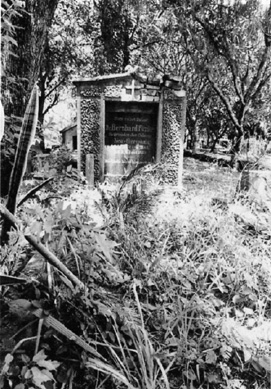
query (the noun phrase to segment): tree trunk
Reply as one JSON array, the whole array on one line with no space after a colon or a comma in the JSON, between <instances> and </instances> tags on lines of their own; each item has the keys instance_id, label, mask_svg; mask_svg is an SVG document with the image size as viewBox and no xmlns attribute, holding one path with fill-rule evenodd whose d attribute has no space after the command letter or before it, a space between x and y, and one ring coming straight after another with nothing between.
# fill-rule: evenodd
<instances>
[{"instance_id":1,"label":"tree trunk","mask_svg":"<svg viewBox=\"0 0 271 389\"><path fill-rule=\"evenodd\" d=\"M198 147L199 135L199 131L198 126L196 121L195 124L193 128L193 134L192 145L192 149L193 153L196 153L196 151Z\"/></svg>"},{"instance_id":2,"label":"tree trunk","mask_svg":"<svg viewBox=\"0 0 271 389\"><path fill-rule=\"evenodd\" d=\"M211 153L215 151L215 148L217 144L218 140L217 136L213 141L212 144L210 151Z\"/></svg>"},{"instance_id":3,"label":"tree trunk","mask_svg":"<svg viewBox=\"0 0 271 389\"><path fill-rule=\"evenodd\" d=\"M26 0L25 5L25 12L13 22L17 26L15 39L18 45L16 52L16 57L11 55L7 66L8 72L10 76L15 76L18 81L16 86L11 94L11 99L12 103L5 110L8 115L12 114L21 117L23 117L27 103L34 85L38 79L44 48L48 30L51 25L58 0Z\"/></svg>"},{"instance_id":4,"label":"tree trunk","mask_svg":"<svg viewBox=\"0 0 271 389\"><path fill-rule=\"evenodd\" d=\"M238 154L240 151L242 142L244 135L243 125L241 124L239 128L237 129L236 130L236 136L235 136L232 149L234 154Z\"/></svg>"},{"instance_id":5,"label":"tree trunk","mask_svg":"<svg viewBox=\"0 0 271 389\"><path fill-rule=\"evenodd\" d=\"M44 77L43 78L42 71L40 71L39 82L39 91L40 89L39 98L39 108L38 119L41 125L44 121L44 110L46 95L45 85L46 77Z\"/></svg>"},{"instance_id":6,"label":"tree trunk","mask_svg":"<svg viewBox=\"0 0 271 389\"><path fill-rule=\"evenodd\" d=\"M25 0L25 11L21 15L16 17L11 21L16 27L14 39L17 43L15 56L10 55L7 61L5 69L5 75L6 83L3 83L3 90L5 87L10 97L9 101L5 101L5 115L10 116L12 115L23 118L31 92L38 79L46 40L49 28L51 25L58 0ZM8 186L11 169L5 168L1 168L1 185ZM13 163L12 158L6 158L1 153L1 166L8 166ZM8 79L15 79L13 85L8 83Z\"/></svg>"},{"instance_id":7,"label":"tree trunk","mask_svg":"<svg viewBox=\"0 0 271 389\"><path fill-rule=\"evenodd\" d=\"M244 136L244 132L239 127L237 134L237 135L234 139L232 145L232 153L231 162L231 166L234 167L238 168L237 163L238 155L240 151L242 142Z\"/></svg>"}]
</instances>

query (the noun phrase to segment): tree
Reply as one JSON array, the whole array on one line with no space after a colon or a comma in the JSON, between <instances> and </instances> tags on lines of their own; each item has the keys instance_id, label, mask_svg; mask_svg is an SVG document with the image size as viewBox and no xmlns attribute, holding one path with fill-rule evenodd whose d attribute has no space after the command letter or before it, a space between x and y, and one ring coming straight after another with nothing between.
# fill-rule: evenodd
<instances>
[{"instance_id":1,"label":"tree","mask_svg":"<svg viewBox=\"0 0 271 389\"><path fill-rule=\"evenodd\" d=\"M180 28L180 19L175 8L170 6L163 8L162 4L156 3L156 7L153 7L145 22L145 33L141 38L141 53L140 60L137 62L141 68L150 75L162 77L167 74L174 74L180 77L183 87L186 91L187 99L187 119L186 124L189 136L191 140L193 149L197 148L199 134L207 139L207 143L214 147L216 142L228 131L230 126L226 123L227 115L219 99L212 89L209 82L203 73L196 70L194 59L192 55L193 44L185 29Z\"/></svg>"},{"instance_id":2,"label":"tree","mask_svg":"<svg viewBox=\"0 0 271 389\"><path fill-rule=\"evenodd\" d=\"M23 11L21 1L1 1L1 91L3 91L3 87L7 91L14 81L13 78L9 75L7 63L8 63L10 57L15 55L15 49L18 45L15 38L16 32L16 27L14 24L15 19L20 17ZM3 99L3 93L0 98Z\"/></svg>"},{"instance_id":3,"label":"tree","mask_svg":"<svg viewBox=\"0 0 271 389\"><path fill-rule=\"evenodd\" d=\"M138 58L146 40L146 23L151 24L151 16L157 7L155 4L146 4L141 0L134 1L128 0L99 0L90 5L89 0L58 0L58 4L45 41L43 60L40 67L39 80L40 95L39 102L39 122L43 123L45 115L59 102L59 98L63 89L71 85L71 80L75 75L91 77L98 75L124 71L128 64L134 65L138 62Z\"/></svg>"},{"instance_id":4,"label":"tree","mask_svg":"<svg viewBox=\"0 0 271 389\"><path fill-rule=\"evenodd\" d=\"M234 146L235 152L239 152L241 140L244 134L244 128L245 116L253 107L254 102L270 79L271 75L271 4L269 10L264 13L260 10L259 2L255 0L249 0L244 3L237 0L232 4L225 4L225 1L207 1L193 2L188 0L185 5L178 6L175 10L179 17L182 27L189 36L192 57L195 64L195 69L204 75L221 100L235 129L236 141Z\"/></svg>"},{"instance_id":5,"label":"tree","mask_svg":"<svg viewBox=\"0 0 271 389\"><path fill-rule=\"evenodd\" d=\"M93 36L90 32L88 26L93 17L93 10L89 5L89 0L80 1L76 0L60 0L54 16L54 18L45 43L44 54L44 59L41 65L39 76L39 86L40 90L39 107L39 121L43 124L45 115L59 102L59 98L62 90L71 84L71 79L74 75L81 76L88 75L88 77L96 75L94 67L93 42Z\"/></svg>"},{"instance_id":6,"label":"tree","mask_svg":"<svg viewBox=\"0 0 271 389\"><path fill-rule=\"evenodd\" d=\"M7 33L4 35L6 39L3 46L5 55L3 63L3 71L1 75L1 85L3 89L5 114L10 117L23 117L28 100L29 102L30 94L38 79L46 40L49 28L51 24L58 0L45 0L41 2L37 0L26 0L24 1L10 0L3 2L3 11L1 17L1 21L5 23ZM9 140L7 134L4 138L3 147L1 151L1 194L6 195L8 191L11 168L15 154L16 143L18 136L13 134L14 144L6 146ZM16 133L16 126L12 126L11 130ZM17 151L20 147L20 142L17 146ZM26 147L25 150L26 156L28 151ZM20 130L21 123L17 126Z\"/></svg>"},{"instance_id":7,"label":"tree","mask_svg":"<svg viewBox=\"0 0 271 389\"><path fill-rule=\"evenodd\" d=\"M186 113L187 123L186 123L188 132L190 136L191 141L191 145L194 151L196 151L197 146L199 138L199 131L200 127L204 127L203 120L206 110L205 111L206 102L208 103L210 95L210 88L208 88L208 83L201 75L194 72L190 65L191 71L186 72L183 77L183 84L187 94L187 109ZM189 68L189 61L187 61L186 70L190 69Z\"/></svg>"},{"instance_id":8,"label":"tree","mask_svg":"<svg viewBox=\"0 0 271 389\"><path fill-rule=\"evenodd\" d=\"M158 76L162 77L166 74L185 75L186 55L182 42L182 36L176 16L171 8L163 9L163 2L152 2L145 11L141 19L141 24L138 36L137 45L138 53L136 53L137 58L134 59L135 62L144 72L153 76Z\"/></svg>"},{"instance_id":9,"label":"tree","mask_svg":"<svg viewBox=\"0 0 271 389\"><path fill-rule=\"evenodd\" d=\"M104 74L121 72L125 71L126 65L131 65L132 59L132 53L137 49L138 39L141 29L141 23L146 11L146 6L142 0L133 1L129 0L100 0L95 3L94 14L94 22L90 28L95 36L94 41L94 52L96 69L99 74Z\"/></svg>"},{"instance_id":10,"label":"tree","mask_svg":"<svg viewBox=\"0 0 271 389\"><path fill-rule=\"evenodd\" d=\"M249 0L244 3L238 0L225 2L224 0L200 0L196 2L191 0L182 1L178 0L170 0L156 5L159 14L154 23L149 23L147 35L149 44L156 36L157 42L148 46L141 51L145 53L144 60L159 73L170 72L183 75L183 85L187 92L187 121L190 131L195 135L198 124L209 121L205 113L211 103L204 98L205 93L212 99L213 105L218 107L217 101L218 97L223 105L223 115L227 114L228 122L219 120L225 128L217 128L215 139L228 131L231 138L235 134L234 151L239 152L241 140L246 132L248 119L255 115L255 110L263 110L261 105L268 96L271 75L270 50L271 39L270 10L263 13L258 0ZM209 123L213 126L216 121L215 116ZM217 96L209 92L210 86ZM209 119L213 114L211 109ZM201 110L204 105L205 109Z\"/></svg>"},{"instance_id":11,"label":"tree","mask_svg":"<svg viewBox=\"0 0 271 389\"><path fill-rule=\"evenodd\" d=\"M8 97L5 102L5 113L22 117L23 115L33 87L38 80L42 60L49 27L50 27L57 4L58 0L45 0L41 2L38 0L27 0L19 2L16 0L6 1L6 10L10 7L15 7L20 8L20 12L14 13L11 17L9 21L11 25L15 26L13 40L10 45L16 46L15 55L11 55L6 59L4 81L2 85L4 91L9 92ZM17 6L20 2L20 7Z\"/></svg>"},{"instance_id":12,"label":"tree","mask_svg":"<svg viewBox=\"0 0 271 389\"><path fill-rule=\"evenodd\" d=\"M51 108L59 102L59 98L64 88L69 87L74 76L82 76L93 77L99 75L123 71L130 62L137 31L141 15L140 1L134 2L126 0L100 0L90 5L89 0L59 0L53 21L46 42L44 53L44 59L40 70L39 81L40 92L39 111L39 120L42 124L45 116Z\"/></svg>"}]
</instances>

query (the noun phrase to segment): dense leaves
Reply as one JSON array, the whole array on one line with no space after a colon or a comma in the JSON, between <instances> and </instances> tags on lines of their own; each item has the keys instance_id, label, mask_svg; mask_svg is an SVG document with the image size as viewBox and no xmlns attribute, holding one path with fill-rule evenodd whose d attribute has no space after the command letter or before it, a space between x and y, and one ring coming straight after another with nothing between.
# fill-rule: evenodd
<instances>
[{"instance_id":1,"label":"dense leaves","mask_svg":"<svg viewBox=\"0 0 271 389\"><path fill-rule=\"evenodd\" d=\"M189 24L189 30L192 36L201 39L201 45L197 45L197 40L193 40L196 51L194 61L200 71L204 73L208 81L223 103L236 131L236 150L239 150L240 140L244 132L244 124L245 116L252 103L260 93L262 88L270 81L270 46L266 40L270 25L270 16L267 12L262 14L257 1L249 1L244 4L237 2L232 6L226 5L222 2L206 3L202 8L196 7L191 10L191 17L194 22Z\"/></svg>"},{"instance_id":2,"label":"dense leaves","mask_svg":"<svg viewBox=\"0 0 271 389\"><path fill-rule=\"evenodd\" d=\"M200 2L196 4L189 0L183 2L175 1L141 2L100 0L96 2L60 0L51 27L44 43L44 56L39 73L39 85L41 90L39 119L43 123L44 117L59 100L63 92L74 76L92 76L124 71L128 65L139 66L139 70L151 77L172 74L180 76L183 80L183 86L187 93L188 121L187 125L191 140L195 143L197 132L206 134L211 145L226 134L235 139L234 146L238 151L242 134L249 134L248 127L261 127L261 132L266 133L268 129L267 122L270 114L268 107L270 84L270 15L267 10L263 10L257 0L242 2L236 1L231 4L222 1ZM17 44L16 30L12 20L22 20L17 14L22 2L14 2L11 8L4 12L3 19L4 44L5 53ZM21 76L15 69L8 67L10 75L7 76L8 83L5 89L14 103L12 83L21 82L18 77L29 77L25 74ZM214 112L210 120L212 130L204 115L209 106L215 106L222 114L221 121Z\"/></svg>"},{"instance_id":3,"label":"dense leaves","mask_svg":"<svg viewBox=\"0 0 271 389\"><path fill-rule=\"evenodd\" d=\"M7 274L13 274L20 268L20 275L29 281L25 286L9 287L3 297L2 329L8 331L11 342L1 341L6 352L2 367L4 383L8 380L12 388L20 384L43 388L46 382L69 382L76 386L97 382L103 387L118 387L120 382L131 387L149 388L154 387L217 388L230 386L237 389L242 384L248 387L268 385L266 378L270 373L270 356L268 346L270 339L270 282L270 244L267 238L270 228L270 214L250 203L242 204L232 199L236 177L222 168L214 169L206 163L205 170L192 170L191 161L185 176L185 188L190 184L190 194L174 194L172 190L156 191L161 169L143 169L119 187L101 186L99 190L90 190L63 176L37 196L29 199L19 213L25 233L33 235L48 247L85 285L84 291L74 286L71 281L51 265L47 265L23 240L20 231L11 233L12 246L2 248L1 270ZM41 321L38 328L32 322L42 308L45 322L52 328L46 328ZM189 177L190 174L199 176L194 188L198 194L194 195ZM86 353L88 344L95 349L99 357ZM225 197L219 201L218 186ZM68 343L65 334L72 330ZM58 196L52 197L53 188ZM22 341L25 349L19 350Z\"/></svg>"},{"instance_id":4,"label":"dense leaves","mask_svg":"<svg viewBox=\"0 0 271 389\"><path fill-rule=\"evenodd\" d=\"M143 51L145 55L141 60L161 74L168 72L182 74L184 79L184 86L188 93L188 116L191 115L190 110L198 107L197 114L193 113L193 119L190 123L192 133L195 126L196 116L205 117L201 111L201 104L197 101L200 95L204 97L205 91L211 104L217 106L216 101L218 97L221 102L230 126L225 126L223 122L217 126L217 135L230 132L233 136L232 127L235 132L235 150L239 150L240 140L246 130L245 126L248 119L251 123L257 115L254 111L256 103L262 95L263 91L270 90L270 47L269 43L270 29L270 12L261 10L259 2L254 0L243 3L237 1L231 4L221 1L207 2L203 1L197 3L190 1L183 2L173 1L164 3L165 7L159 14L158 19L154 18L155 23L150 23L148 29L148 40L150 45ZM265 111L265 119L261 115L261 125L265 126L264 121L268 120L268 110ZM154 34L160 38L156 44L151 44ZM204 125L200 125L207 133L209 128ZM210 88L214 91L217 97L213 97ZM204 110L208 104L204 103Z\"/></svg>"}]
</instances>

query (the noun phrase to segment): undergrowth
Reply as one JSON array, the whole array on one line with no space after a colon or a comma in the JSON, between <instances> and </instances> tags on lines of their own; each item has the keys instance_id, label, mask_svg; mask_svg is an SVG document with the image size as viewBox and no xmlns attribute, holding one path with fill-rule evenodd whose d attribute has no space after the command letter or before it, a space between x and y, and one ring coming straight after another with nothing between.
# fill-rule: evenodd
<instances>
[{"instance_id":1,"label":"undergrowth","mask_svg":"<svg viewBox=\"0 0 271 389\"><path fill-rule=\"evenodd\" d=\"M14 275L26 278L28 283L17 286L2 286L1 301L2 375L1 386L18 389L31 388L71 387L167 389L219 388L224 389L267 388L270 383L271 361L271 317L270 215L256 210L253 204L236 199L219 199L216 191L207 197L204 190L193 193L163 187L149 169L138 172L119 186L102 186L94 191L75 183L71 195L65 197L59 189L56 197L44 202L51 195L46 191L27 202L18 215L23 224L18 231L13 231L10 246L2 248L1 272L7 275ZM55 254L84 284L83 291L73 285L69 279L47 262L28 245L22 235L26 232L32 234ZM60 322L75 335L68 337L56 327L43 325L54 322L48 316ZM85 344L93 346L93 354L87 350ZM44 316L37 317L37 309L41 309ZM63 193L68 192L62 182ZM77 336L84 342L76 343Z\"/></svg>"}]
</instances>

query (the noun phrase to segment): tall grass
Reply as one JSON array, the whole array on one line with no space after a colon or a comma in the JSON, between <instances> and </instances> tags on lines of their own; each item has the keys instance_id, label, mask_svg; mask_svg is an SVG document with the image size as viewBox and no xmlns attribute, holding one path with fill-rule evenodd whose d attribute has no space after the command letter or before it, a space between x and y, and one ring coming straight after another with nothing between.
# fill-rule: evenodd
<instances>
[{"instance_id":1,"label":"tall grass","mask_svg":"<svg viewBox=\"0 0 271 389\"><path fill-rule=\"evenodd\" d=\"M148 356L154 352L149 339L158 344L158 354L172 356L161 361L164 371L156 365L157 370L150 376L155 377L159 373L162 378L166 372L165 385L173 386L172 377L176 371L182 372L178 382L186 388L203 384L202 375L205 375L205 382L211 383L213 378L211 370L216 369L218 386L219 377L225 377L223 365L216 363L219 359L228 364L228 385L234 385L233 375L237 374L242 382L249 368L243 368L241 353L239 366L232 365L231 359L235 353L246 347L246 343L239 347L233 339L224 338L221 334L221 326L229 316L244 328L255 327L254 335L261 336L257 328L263 322L270 322L271 310L271 275L270 258L271 250L269 221L270 214L263 215L251 204L234 198L235 177L230 186L223 191L203 187L192 194L185 192L177 195L172 191L163 192L159 197L155 193L156 203L149 212L137 212L137 224L127 216L125 226L119 232L114 230L114 238L121 243L120 265L138 281L139 293L135 301L143 306L143 314L146 325L137 333L131 336L137 350L140 344L141 354L137 354L137 366L148 366L144 371L145 382L150 371L154 372ZM246 378L256 385L264 381L264 375L257 380L251 376ZM231 355L226 357L222 351L228 347ZM140 209L140 199L137 199L137 209ZM133 299L133 294L128 294L129 298ZM140 383L144 388L150 386Z\"/></svg>"}]
</instances>

